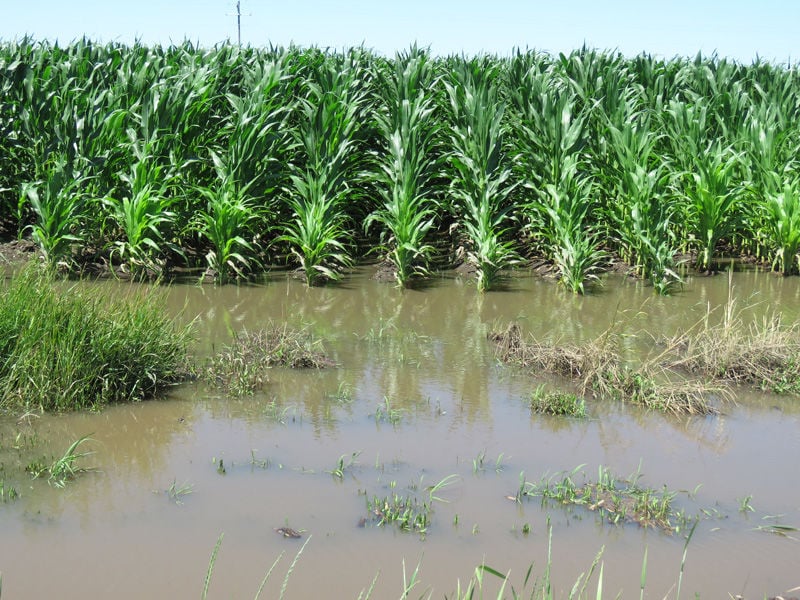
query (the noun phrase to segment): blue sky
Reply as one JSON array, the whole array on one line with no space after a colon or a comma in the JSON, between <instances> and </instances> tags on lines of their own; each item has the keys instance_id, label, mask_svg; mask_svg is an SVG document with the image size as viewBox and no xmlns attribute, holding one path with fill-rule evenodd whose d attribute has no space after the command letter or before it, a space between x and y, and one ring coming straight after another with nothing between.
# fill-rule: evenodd
<instances>
[{"instance_id":1,"label":"blue sky","mask_svg":"<svg viewBox=\"0 0 800 600\"><path fill-rule=\"evenodd\" d=\"M388 56L416 42L438 54L488 52L507 56L514 47L541 49L552 53L567 52L584 44L601 49L614 49L631 56L644 51L662 57L715 53L748 63L756 57L783 63L800 59L800 0L662 0L658 2L646 0L574 0L567 2L556 0L401 0L242 0L242 42L256 46L296 44L338 48L362 44ZM7 41L29 33L38 39L68 41L86 35L95 40L170 44L187 39L209 45L236 37L235 1L229 0L0 0L0 39Z\"/></svg>"}]
</instances>

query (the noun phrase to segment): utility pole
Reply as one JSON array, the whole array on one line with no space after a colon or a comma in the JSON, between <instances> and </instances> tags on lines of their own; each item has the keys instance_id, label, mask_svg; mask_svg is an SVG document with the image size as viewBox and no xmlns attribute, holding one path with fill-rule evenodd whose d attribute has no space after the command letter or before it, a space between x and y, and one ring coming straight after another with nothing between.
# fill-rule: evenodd
<instances>
[{"instance_id":1,"label":"utility pole","mask_svg":"<svg viewBox=\"0 0 800 600\"><path fill-rule=\"evenodd\" d=\"M240 0L237 0L236 5L237 28L237 32L238 44L241 48L241 11Z\"/></svg>"},{"instance_id":2,"label":"utility pole","mask_svg":"<svg viewBox=\"0 0 800 600\"><path fill-rule=\"evenodd\" d=\"M241 47L241 16L249 16L249 14L243 15L241 8L241 0L237 0L235 5L236 9L236 13L227 13L228 16L236 16L237 24L237 38L238 46Z\"/></svg>"}]
</instances>

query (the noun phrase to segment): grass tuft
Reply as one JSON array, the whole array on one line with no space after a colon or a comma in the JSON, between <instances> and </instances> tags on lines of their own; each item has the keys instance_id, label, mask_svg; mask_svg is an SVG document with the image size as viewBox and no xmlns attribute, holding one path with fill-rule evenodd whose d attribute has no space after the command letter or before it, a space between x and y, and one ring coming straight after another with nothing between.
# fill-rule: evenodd
<instances>
[{"instance_id":1,"label":"grass tuft","mask_svg":"<svg viewBox=\"0 0 800 600\"><path fill-rule=\"evenodd\" d=\"M570 378L580 385L580 395L592 394L597 397L614 399L675 415L699 415L714 414L719 411L709 400L715 397L726 398L730 395L724 388L701 381L694 381L676 377L674 373L656 360L648 360L634 368L624 362L619 351L619 336L608 330L597 338L580 345L545 343L533 339L525 340L517 324L511 323L505 331L490 333L489 338L495 345L495 351L499 360L525 368Z\"/></svg>"},{"instance_id":2,"label":"grass tuft","mask_svg":"<svg viewBox=\"0 0 800 600\"><path fill-rule=\"evenodd\" d=\"M601 515L603 519L613 524L635 523L643 527L652 527L667 532L676 531L688 524L689 520L687 516L673 507L673 500L677 494L664 487L661 491L639 485L640 474L636 473L625 479L620 479L609 470L601 466L598 471L598 478L596 482L586 481L582 483L576 483L576 475L582 472L583 465L571 471L559 473L550 477L543 477L539 483L522 482L519 497L540 497L543 503L554 501L564 505L582 506Z\"/></svg>"},{"instance_id":3,"label":"grass tuft","mask_svg":"<svg viewBox=\"0 0 800 600\"><path fill-rule=\"evenodd\" d=\"M744 322L742 310L737 307L734 297L730 297L724 308L722 320L716 324L711 324L711 311L695 326L667 340L667 345L671 350L670 367L737 384L745 383L778 393L800 393L800 323L785 325L779 315L769 316L748 325Z\"/></svg>"},{"instance_id":4,"label":"grass tuft","mask_svg":"<svg viewBox=\"0 0 800 600\"><path fill-rule=\"evenodd\" d=\"M44 410L59 411L92 408L115 402L136 401L152 397L169 385L186 378L186 347L190 333L188 327L180 328L165 314L158 289L138 290L122 296L95 287L85 288L78 284L66 289L50 280L42 270L30 267L17 276L0 293L0 408L19 411Z\"/></svg>"},{"instance_id":5,"label":"grass tuft","mask_svg":"<svg viewBox=\"0 0 800 600\"><path fill-rule=\"evenodd\" d=\"M294 329L287 326L272 323L264 329L254 332L245 331L235 336L233 342L225 347L209 361L204 374L205 380L220 387L227 393L237 396L251 394L262 387L267 380L266 369L276 366L319 369L333 366L334 362L327 356L320 340L314 338L304 329Z\"/></svg>"},{"instance_id":6,"label":"grass tuft","mask_svg":"<svg viewBox=\"0 0 800 600\"><path fill-rule=\"evenodd\" d=\"M585 418L587 415L585 401L577 395L565 392L555 391L548 391L543 384L536 388L532 394L530 404L532 411L536 413L579 418Z\"/></svg>"}]
</instances>

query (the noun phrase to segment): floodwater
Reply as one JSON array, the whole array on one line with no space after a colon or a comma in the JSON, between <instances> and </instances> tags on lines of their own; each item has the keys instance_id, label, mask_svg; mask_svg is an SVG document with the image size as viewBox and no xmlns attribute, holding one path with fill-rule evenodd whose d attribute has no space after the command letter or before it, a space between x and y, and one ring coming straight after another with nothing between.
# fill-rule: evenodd
<instances>
[{"instance_id":1,"label":"floodwater","mask_svg":"<svg viewBox=\"0 0 800 600\"><path fill-rule=\"evenodd\" d=\"M647 352L655 337L688 327L732 296L757 317L775 310L790 322L800 317L800 280L753 272L735 273L731 293L727 276L690 279L683 292L659 299L644 285L612 276L594 296L574 297L538 277L518 277L503 291L480 295L468 282L444 276L423 290L403 291L373 280L367 267L336 286L308 289L301 282L279 275L262 285L218 288L179 284L168 291L169 308L184 321L195 320L197 361L201 361L242 329L256 330L272 320L305 327L323 339L338 367L315 372L272 369L262 394L233 400L198 383L176 387L166 399L108 408L98 413L36 416L0 421L2 476L22 497L0 504L0 567L4 596L12 599L69 598L200 598L213 549L221 536L208 591L208 598L254 598L271 565L277 561L260 597L276 599L285 583L285 598L356 598L374 583L371 598L399 598L405 582L417 581L409 597L452 597L482 563L507 574L518 592L532 563L531 579L544 576L551 539L551 574L556 597L564 597L601 551L604 597L637 597L646 552L646 598L676 598L687 529L671 535L632 524L614 527L585 509L541 504L538 498L512 501L522 478L533 481L585 465L577 480L595 480L600 465L623 477L640 471L640 484L677 491L674 505L701 520L688 544L680 596L764 598L800 585L800 508L800 408L797 399L736 389L737 404L725 405L720 416L677 419L612 403L589 402L590 419L576 420L532 415L525 401L538 384L559 382L497 364L486 334L513 321L542 339L589 340L613 325L628 334L632 353ZM431 486L444 479L424 536L368 521L367 499L395 494L429 500ZM30 478L23 469L34 458L53 459L84 434L91 437L80 465L90 469L61 489ZM286 539L274 530L287 526L301 532L303 539ZM487 575L486 597L495 597L499 580ZM589 581L586 594L595 597L599 566ZM784 527L782 535L766 530L771 524ZM739 510L747 497L752 511Z\"/></svg>"}]
</instances>

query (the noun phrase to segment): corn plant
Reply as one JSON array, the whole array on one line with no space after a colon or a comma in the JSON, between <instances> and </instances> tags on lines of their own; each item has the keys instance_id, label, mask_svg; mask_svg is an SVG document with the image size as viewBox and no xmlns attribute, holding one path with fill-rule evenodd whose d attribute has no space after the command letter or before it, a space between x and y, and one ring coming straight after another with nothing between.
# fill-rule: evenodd
<instances>
[{"instance_id":1,"label":"corn plant","mask_svg":"<svg viewBox=\"0 0 800 600\"><path fill-rule=\"evenodd\" d=\"M481 292L496 286L501 270L516 263L519 258L512 241L506 239L512 209L511 194L515 186L511 181L511 170L504 165L505 104L500 101L494 66L475 61L455 63L451 80L445 83L453 122L450 138L451 145L449 159L452 176L451 192L456 200L457 217L465 229L468 246L466 253L467 259L476 268L477 286Z\"/></svg>"},{"instance_id":2,"label":"corn plant","mask_svg":"<svg viewBox=\"0 0 800 600\"><path fill-rule=\"evenodd\" d=\"M408 286L414 277L427 274L426 263L434 247L425 240L434 223L436 203L434 198L433 179L438 173L438 162L434 154L439 129L433 118L435 96L431 90L436 84L429 56L413 47L410 53L396 56L394 72L384 75L381 82L387 111L376 116L377 127L384 145L375 155L381 205L366 218L365 225L367 229L374 223L382 225L381 240L389 261L394 265L397 284L402 287Z\"/></svg>"},{"instance_id":3,"label":"corn plant","mask_svg":"<svg viewBox=\"0 0 800 600\"><path fill-rule=\"evenodd\" d=\"M614 232L622 259L632 266L635 274L650 281L658 294L668 294L671 288L681 280L674 268L675 240L671 226L675 209L670 187L670 175L665 164L654 157L652 152L657 136L650 130L646 119L636 124L629 122L621 130L610 124L608 129L616 159L616 181L612 199L608 206L606 217Z\"/></svg>"},{"instance_id":4,"label":"corn plant","mask_svg":"<svg viewBox=\"0 0 800 600\"><path fill-rule=\"evenodd\" d=\"M217 179L233 187L235 193L240 194L247 190L247 194L258 200L262 208L258 216L268 220L276 201L278 191L286 182L286 163L291 150L288 121L293 105L287 86L289 80L285 70L286 55L282 54L273 60L253 61L247 64L242 79L243 90L238 93L229 92L225 96L228 111L220 128L211 155Z\"/></svg>"},{"instance_id":5,"label":"corn plant","mask_svg":"<svg viewBox=\"0 0 800 600\"><path fill-rule=\"evenodd\" d=\"M54 158L43 182L23 184L20 205L21 210L28 204L34 215L34 221L29 227L33 239L39 247L43 257L49 268L54 269L61 265L68 267L72 264L72 244L78 244L83 240L82 223L85 213L84 191L79 188L84 178L78 173L74 173L64 156Z\"/></svg>"},{"instance_id":6,"label":"corn plant","mask_svg":"<svg viewBox=\"0 0 800 600\"><path fill-rule=\"evenodd\" d=\"M740 200L744 187L741 183L741 156L732 152L730 148L724 149L713 143L712 145L694 156L694 170L684 176L685 181L683 193L688 201L686 220L687 228L691 237L697 245L698 251L696 266L702 271L712 271L716 247L720 240L728 239L741 228Z\"/></svg>"},{"instance_id":7,"label":"corn plant","mask_svg":"<svg viewBox=\"0 0 800 600\"><path fill-rule=\"evenodd\" d=\"M135 276L159 274L164 266L164 256L167 250L180 251L167 239L168 231L175 219L175 213L169 209L173 201L169 194L173 176L157 163L150 152L150 144L141 144L134 140L131 146L137 160L133 165L130 172L121 174L120 178L127 188L127 193L119 199L111 197L104 198L103 203L108 211L108 218L119 231L121 238L113 241L111 254L112 258L119 257Z\"/></svg>"},{"instance_id":8,"label":"corn plant","mask_svg":"<svg viewBox=\"0 0 800 600\"><path fill-rule=\"evenodd\" d=\"M211 247L206 254L207 264L217 283L223 284L227 282L231 273L238 277L242 277L245 270L250 268L254 260L255 246L246 238L250 224L256 217L256 213L251 202L228 181L223 181L213 189L202 188L197 191L208 201L206 207L198 214L196 227L200 236L209 242Z\"/></svg>"},{"instance_id":9,"label":"corn plant","mask_svg":"<svg viewBox=\"0 0 800 600\"><path fill-rule=\"evenodd\" d=\"M356 194L349 179L357 170L360 156L357 152L357 137L367 98L363 82L350 57L343 57L339 65L329 59L316 67L315 80L307 81L307 95L300 100L299 122L293 131L302 156L301 160L292 165L291 185L285 190L292 215L279 240L288 243L292 253L297 258L309 286L340 278L341 269L351 266L352 261L345 244L348 231L345 224L347 215L343 209L346 202L355 198Z\"/></svg>"},{"instance_id":10,"label":"corn plant","mask_svg":"<svg viewBox=\"0 0 800 600\"><path fill-rule=\"evenodd\" d=\"M561 282L574 293L585 293L585 282L598 280L598 272L605 255L598 247L598 239L590 221L595 207L593 187L587 175L583 151L585 144L585 114L574 116L577 101L571 91L559 88L552 74L542 71L535 65L522 73L512 70L512 99L514 110L515 165L529 195L522 206L533 243L555 264Z\"/></svg>"},{"instance_id":11,"label":"corn plant","mask_svg":"<svg viewBox=\"0 0 800 600\"><path fill-rule=\"evenodd\" d=\"M538 215L534 222L545 237L552 252L551 256L559 275L560 282L573 293L583 295L586 291L586 283L599 281L599 273L606 258L606 252L600 249L597 231L589 223L589 215L592 208L594 191L590 180L577 174L574 165L574 161L569 160L567 169L557 184L547 184L544 197L536 207Z\"/></svg>"},{"instance_id":12,"label":"corn plant","mask_svg":"<svg viewBox=\"0 0 800 600\"><path fill-rule=\"evenodd\" d=\"M766 194L766 201L764 221L767 228L769 243L773 253L773 267L785 275L797 273L800 262L797 255L800 250L800 177L796 176L791 179L783 182L783 188L779 191L778 184Z\"/></svg>"}]
</instances>

